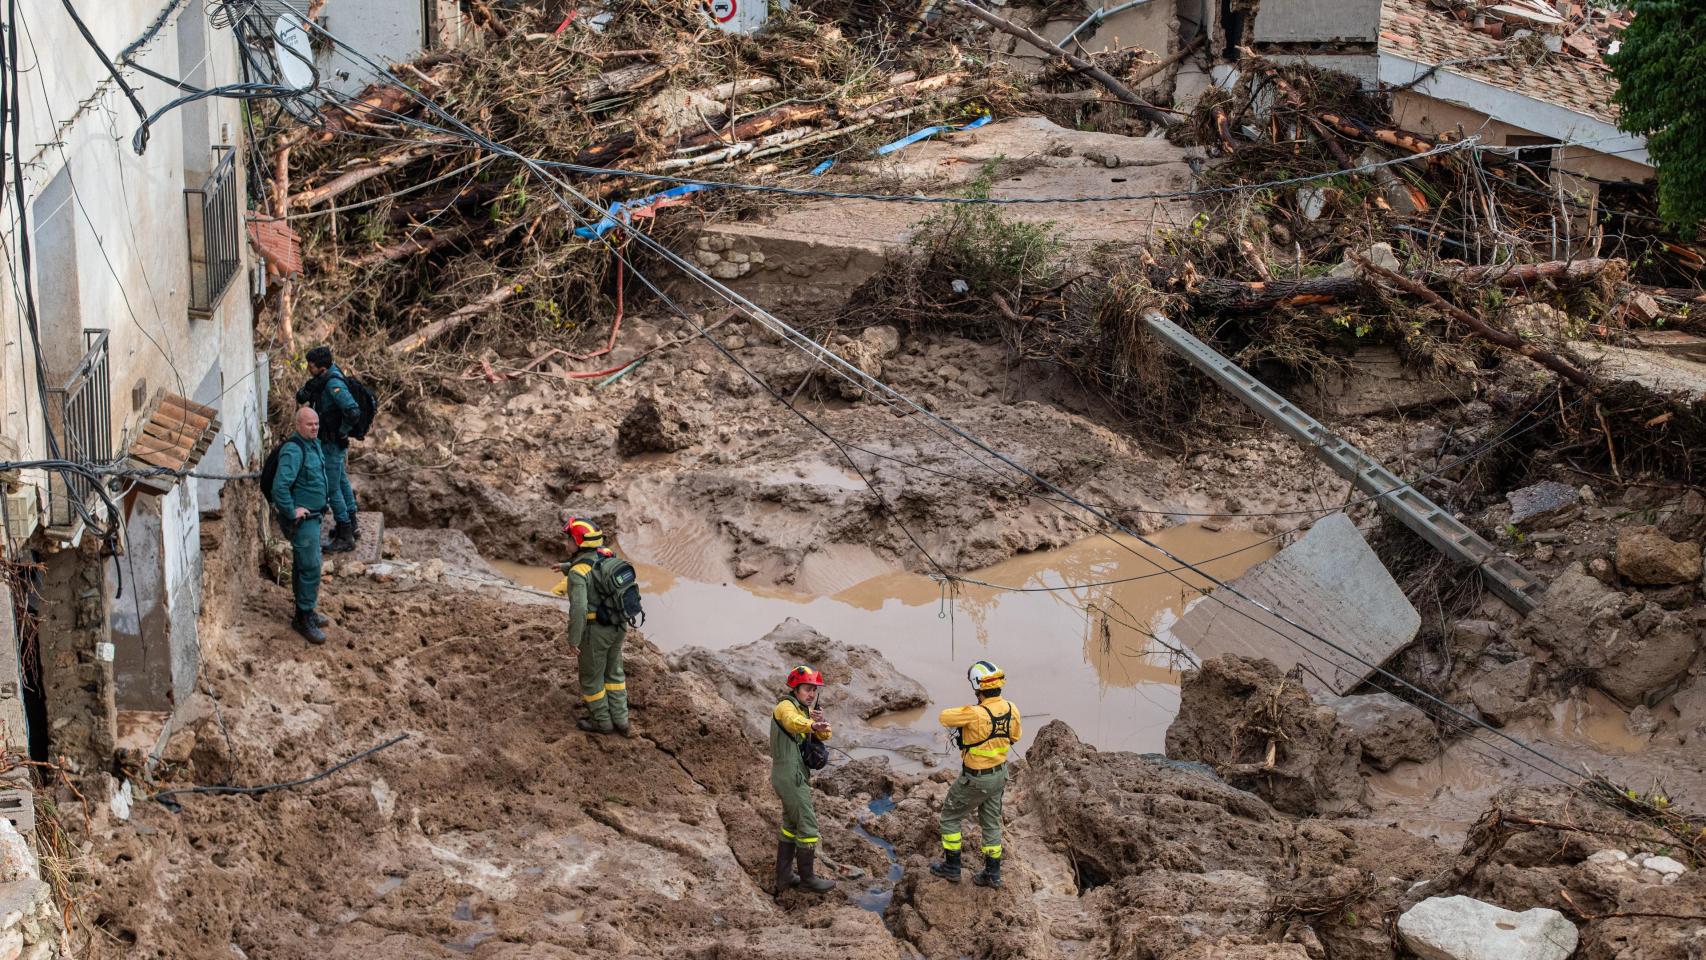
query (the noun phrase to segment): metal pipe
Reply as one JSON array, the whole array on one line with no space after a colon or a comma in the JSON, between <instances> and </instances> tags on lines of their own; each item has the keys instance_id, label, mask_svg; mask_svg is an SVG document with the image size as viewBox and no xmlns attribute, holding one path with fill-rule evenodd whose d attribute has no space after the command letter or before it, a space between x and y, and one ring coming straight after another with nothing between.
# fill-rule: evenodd
<instances>
[{"instance_id":1,"label":"metal pipe","mask_svg":"<svg viewBox=\"0 0 1706 960\"><path fill-rule=\"evenodd\" d=\"M1088 27L1098 26L1108 18L1131 8L1151 2L1151 0L1130 0L1111 9L1099 8L1093 12L1062 39L1060 43L1063 47L1074 40L1078 33Z\"/></svg>"}]
</instances>

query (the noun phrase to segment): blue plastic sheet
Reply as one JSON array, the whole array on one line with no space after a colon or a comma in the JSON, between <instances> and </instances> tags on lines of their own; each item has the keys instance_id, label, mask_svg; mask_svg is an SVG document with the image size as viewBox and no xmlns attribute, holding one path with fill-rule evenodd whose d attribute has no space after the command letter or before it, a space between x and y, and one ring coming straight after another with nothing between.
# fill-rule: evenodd
<instances>
[{"instance_id":1,"label":"blue plastic sheet","mask_svg":"<svg viewBox=\"0 0 1706 960\"><path fill-rule=\"evenodd\" d=\"M634 200L616 202L608 208L603 219L593 225L575 229L575 236L586 239L597 239L619 225L629 223L631 212L661 201L677 198L711 188L702 184L687 184Z\"/></svg>"}]
</instances>

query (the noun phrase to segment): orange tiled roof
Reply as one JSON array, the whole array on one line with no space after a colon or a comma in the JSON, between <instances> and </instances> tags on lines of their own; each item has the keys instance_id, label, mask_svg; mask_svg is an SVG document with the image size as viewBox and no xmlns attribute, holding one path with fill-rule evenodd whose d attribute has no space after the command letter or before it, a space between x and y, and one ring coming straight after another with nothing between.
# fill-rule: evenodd
<instances>
[{"instance_id":1,"label":"orange tiled roof","mask_svg":"<svg viewBox=\"0 0 1706 960\"><path fill-rule=\"evenodd\" d=\"M1586 59L1558 52L1537 65L1512 60L1455 64L1444 69L1609 122L1616 122L1617 110L1611 99L1617 87L1608 67L1596 59ZM1505 42L1483 33L1423 0L1383 0L1380 50L1430 65L1500 55L1507 52Z\"/></svg>"}]
</instances>

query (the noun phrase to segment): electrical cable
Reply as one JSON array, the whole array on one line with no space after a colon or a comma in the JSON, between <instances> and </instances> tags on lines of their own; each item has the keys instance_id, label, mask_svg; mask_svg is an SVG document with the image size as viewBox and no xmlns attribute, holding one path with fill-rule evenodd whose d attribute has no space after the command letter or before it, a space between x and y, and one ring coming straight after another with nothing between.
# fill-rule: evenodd
<instances>
[{"instance_id":1,"label":"electrical cable","mask_svg":"<svg viewBox=\"0 0 1706 960\"><path fill-rule=\"evenodd\" d=\"M141 141L136 152L141 153L146 144L149 121L147 112L134 91L123 78L117 66L101 47L73 5L72 0L62 0L64 8L74 23L86 43L101 61L116 84L129 100L142 121L142 125L138 132Z\"/></svg>"},{"instance_id":2,"label":"electrical cable","mask_svg":"<svg viewBox=\"0 0 1706 960\"><path fill-rule=\"evenodd\" d=\"M171 789L154 794L151 798L174 813L181 813L183 807L174 797L185 794L242 795L258 795L279 790L304 786L322 780L355 763L408 739L410 734L402 733L348 758L311 776L284 782L253 786L199 786Z\"/></svg>"}]
</instances>

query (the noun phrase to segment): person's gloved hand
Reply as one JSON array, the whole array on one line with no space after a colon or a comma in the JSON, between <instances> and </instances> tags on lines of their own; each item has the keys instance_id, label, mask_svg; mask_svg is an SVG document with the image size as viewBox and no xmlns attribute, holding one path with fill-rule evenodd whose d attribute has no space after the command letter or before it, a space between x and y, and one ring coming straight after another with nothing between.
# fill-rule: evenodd
<instances>
[{"instance_id":1,"label":"person's gloved hand","mask_svg":"<svg viewBox=\"0 0 1706 960\"><path fill-rule=\"evenodd\" d=\"M569 587L568 577L564 576L551 590L551 593L560 597L566 597L568 593Z\"/></svg>"}]
</instances>

